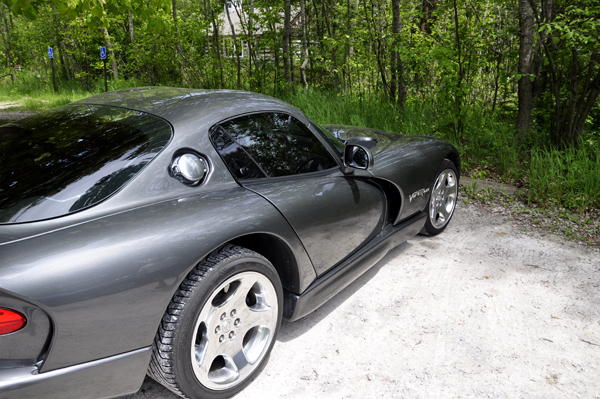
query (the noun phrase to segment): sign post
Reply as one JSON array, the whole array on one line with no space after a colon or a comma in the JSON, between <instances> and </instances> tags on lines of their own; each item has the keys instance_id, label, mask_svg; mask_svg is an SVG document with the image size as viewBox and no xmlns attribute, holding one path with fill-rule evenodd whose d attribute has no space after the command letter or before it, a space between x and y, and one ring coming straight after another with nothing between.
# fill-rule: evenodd
<instances>
[{"instance_id":1,"label":"sign post","mask_svg":"<svg viewBox=\"0 0 600 399\"><path fill-rule=\"evenodd\" d=\"M55 72L53 54L53 50L52 48L48 48L48 55L51 60L52 71L53 77L53 85L55 94L57 93L57 89L55 77Z\"/></svg>"},{"instance_id":2,"label":"sign post","mask_svg":"<svg viewBox=\"0 0 600 399\"><path fill-rule=\"evenodd\" d=\"M106 62L106 47L102 46L101 48L100 46L100 56L103 61L104 67L104 72L105 88L105 92L107 92L108 91L107 84Z\"/></svg>"}]
</instances>

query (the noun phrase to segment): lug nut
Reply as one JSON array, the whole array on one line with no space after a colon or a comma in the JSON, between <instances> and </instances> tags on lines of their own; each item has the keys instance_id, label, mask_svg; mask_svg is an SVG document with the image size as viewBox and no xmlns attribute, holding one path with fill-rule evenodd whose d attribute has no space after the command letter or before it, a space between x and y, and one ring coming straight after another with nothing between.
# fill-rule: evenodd
<instances>
[{"instance_id":1,"label":"lug nut","mask_svg":"<svg viewBox=\"0 0 600 399\"><path fill-rule=\"evenodd\" d=\"M225 320L227 316L226 313L223 313L220 318L221 321Z\"/></svg>"},{"instance_id":2,"label":"lug nut","mask_svg":"<svg viewBox=\"0 0 600 399\"><path fill-rule=\"evenodd\" d=\"M219 334L221 330L221 327L220 326L216 326L215 330L215 334Z\"/></svg>"},{"instance_id":3,"label":"lug nut","mask_svg":"<svg viewBox=\"0 0 600 399\"><path fill-rule=\"evenodd\" d=\"M219 343L222 343L225 339L224 335L221 335L219 338Z\"/></svg>"},{"instance_id":4,"label":"lug nut","mask_svg":"<svg viewBox=\"0 0 600 399\"><path fill-rule=\"evenodd\" d=\"M241 324L241 320L239 318L235 320L234 325L236 327L237 327Z\"/></svg>"},{"instance_id":5,"label":"lug nut","mask_svg":"<svg viewBox=\"0 0 600 399\"><path fill-rule=\"evenodd\" d=\"M235 334L232 330L229 334L229 338L231 339L235 338Z\"/></svg>"},{"instance_id":6,"label":"lug nut","mask_svg":"<svg viewBox=\"0 0 600 399\"><path fill-rule=\"evenodd\" d=\"M230 315L232 318L236 316L236 311L234 308L230 313Z\"/></svg>"}]
</instances>

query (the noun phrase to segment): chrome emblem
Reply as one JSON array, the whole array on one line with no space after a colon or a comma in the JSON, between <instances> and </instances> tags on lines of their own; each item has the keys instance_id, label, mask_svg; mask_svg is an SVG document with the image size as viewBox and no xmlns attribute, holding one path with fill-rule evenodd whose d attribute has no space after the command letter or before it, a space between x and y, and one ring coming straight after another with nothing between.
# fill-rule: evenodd
<instances>
[{"instance_id":1,"label":"chrome emblem","mask_svg":"<svg viewBox=\"0 0 600 399\"><path fill-rule=\"evenodd\" d=\"M409 196L409 201L412 202L412 200L418 196L422 196L427 193L428 193L430 189L428 188L424 189L421 189L413 193Z\"/></svg>"}]
</instances>

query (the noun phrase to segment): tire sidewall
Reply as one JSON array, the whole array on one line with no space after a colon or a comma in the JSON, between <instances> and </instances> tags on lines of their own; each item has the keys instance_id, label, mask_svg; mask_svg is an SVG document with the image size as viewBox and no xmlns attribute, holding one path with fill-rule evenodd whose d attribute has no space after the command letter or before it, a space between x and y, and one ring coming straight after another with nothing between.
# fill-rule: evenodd
<instances>
[{"instance_id":1,"label":"tire sidewall","mask_svg":"<svg viewBox=\"0 0 600 399\"><path fill-rule=\"evenodd\" d=\"M180 389L185 396L192 398L196 397L209 399L226 398L239 392L255 379L265 366L268 360L270 352L274 345L279 331L283 312L283 292L278 275L273 266L262 257L245 254L241 257L234 259L228 258L217 264L195 288L183 310L173 341L174 349L173 365ZM192 339L196 322L202 309L217 288L228 279L242 272L256 272L265 276L273 285L277 294L278 310L276 328L271 342L259 364L247 378L238 385L224 390L211 390L202 385L197 379L191 365L191 351Z\"/></svg>"}]
</instances>

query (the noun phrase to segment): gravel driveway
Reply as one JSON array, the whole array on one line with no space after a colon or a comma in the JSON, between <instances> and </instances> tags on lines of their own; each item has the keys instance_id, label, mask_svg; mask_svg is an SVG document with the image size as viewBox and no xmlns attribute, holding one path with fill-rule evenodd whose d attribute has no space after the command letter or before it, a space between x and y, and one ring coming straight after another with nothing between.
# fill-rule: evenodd
<instances>
[{"instance_id":1,"label":"gravel driveway","mask_svg":"<svg viewBox=\"0 0 600 399\"><path fill-rule=\"evenodd\" d=\"M284 323L268 364L262 374L236 398L469 398L600 398L600 251L549 238L530 236L508 221L477 206L461 203L446 233L432 238L417 236L393 250L372 269L317 311L295 323ZM178 397L147 378L140 391L127 399Z\"/></svg>"}]
</instances>

